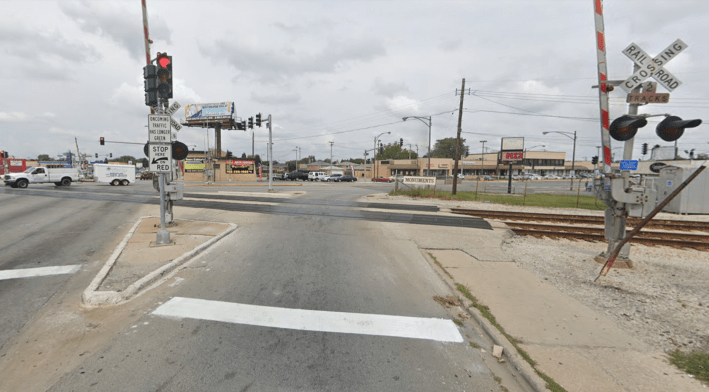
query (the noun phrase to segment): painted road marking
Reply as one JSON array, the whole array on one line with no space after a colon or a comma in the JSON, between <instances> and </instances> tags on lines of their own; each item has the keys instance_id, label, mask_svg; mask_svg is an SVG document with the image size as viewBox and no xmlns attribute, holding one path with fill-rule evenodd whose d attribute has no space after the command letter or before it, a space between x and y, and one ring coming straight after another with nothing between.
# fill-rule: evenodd
<instances>
[{"instance_id":1,"label":"painted road marking","mask_svg":"<svg viewBox=\"0 0 709 392\"><path fill-rule=\"evenodd\" d=\"M457 328L451 320L441 319L383 315L307 310L270 307L176 297L154 310L153 314L170 318L188 318L242 324L269 327L310 331L359 334L424 339L445 342L464 342Z\"/></svg>"},{"instance_id":2,"label":"painted road marking","mask_svg":"<svg viewBox=\"0 0 709 392\"><path fill-rule=\"evenodd\" d=\"M22 269L0 271L0 280L16 279L21 278L67 274L74 273L80 269L81 265L71 265L67 266L62 266L42 267Z\"/></svg>"}]
</instances>

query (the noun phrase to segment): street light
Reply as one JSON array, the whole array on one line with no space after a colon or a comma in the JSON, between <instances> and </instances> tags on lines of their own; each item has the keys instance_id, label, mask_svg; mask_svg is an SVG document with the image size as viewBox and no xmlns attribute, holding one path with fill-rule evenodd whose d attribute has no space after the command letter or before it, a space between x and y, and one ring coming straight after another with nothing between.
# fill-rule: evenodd
<instances>
[{"instance_id":1,"label":"street light","mask_svg":"<svg viewBox=\"0 0 709 392\"><path fill-rule=\"evenodd\" d=\"M427 175L430 175L430 170L431 148L431 135L432 117L430 116L426 117L412 116L406 116L408 117L403 117L402 120L405 121L410 118L413 118L418 120L421 121L428 126L428 154ZM428 122L425 121L427 120Z\"/></svg>"},{"instance_id":2,"label":"street light","mask_svg":"<svg viewBox=\"0 0 709 392\"><path fill-rule=\"evenodd\" d=\"M575 175L575 153L577 136L575 130L573 133L569 132L557 131L547 131L542 133L545 135L549 133L558 133L570 138L571 140L572 138L574 143L573 145L572 166L571 170L573 174L572 175L571 179L570 190L573 191L573 175ZM569 135L573 134L573 137L569 136Z\"/></svg>"},{"instance_id":3,"label":"street light","mask_svg":"<svg viewBox=\"0 0 709 392\"><path fill-rule=\"evenodd\" d=\"M485 151L484 145L487 141L488 140L484 140L480 141L482 144L481 164L480 173L477 175L483 175L484 173L484 168L483 170L484 164L484 149Z\"/></svg>"},{"instance_id":4,"label":"street light","mask_svg":"<svg viewBox=\"0 0 709 392\"><path fill-rule=\"evenodd\" d=\"M385 132L380 134L374 138L374 145L372 163L372 178L376 177L375 172L376 167L375 166L377 147L377 141L379 137L385 134L391 134L391 132Z\"/></svg>"}]
</instances>

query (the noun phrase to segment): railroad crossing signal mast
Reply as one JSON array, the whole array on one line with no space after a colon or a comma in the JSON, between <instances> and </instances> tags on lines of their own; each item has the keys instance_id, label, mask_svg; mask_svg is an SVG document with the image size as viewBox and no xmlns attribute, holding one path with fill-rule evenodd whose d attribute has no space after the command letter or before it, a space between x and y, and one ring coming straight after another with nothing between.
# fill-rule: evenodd
<instances>
[{"instance_id":1,"label":"railroad crossing signal mast","mask_svg":"<svg viewBox=\"0 0 709 392\"><path fill-rule=\"evenodd\" d=\"M609 80L607 76L603 19L602 12L602 0L594 0L595 7L598 68L598 85L600 102L603 176L593 181L596 194L608 207L605 212L605 235L608 240L608 250L596 257L598 261L612 264L616 258L632 266L629 256L630 246L627 242L625 230L627 217L653 217L658 206L657 191L653 185L645 182L635 183L630 180L630 171L637 170L638 161L632 159L634 139L639 129L647 125L647 117L662 116L666 117L656 128L656 134L666 142L675 141L681 137L685 128L691 128L700 125L702 121L698 119L686 120L667 114L638 114L639 106L651 103L669 103L669 93L660 94L656 93L656 83L658 83L671 92L683 83L663 67L688 46L679 38L653 58L633 42L622 51L633 63L633 74L625 80ZM614 90L614 86L620 86L627 94L628 112L611 122L608 107L608 93ZM623 159L620 163L620 174L612 173L610 139L624 142ZM656 82L646 82L647 78L654 78ZM603 275L608 272L605 266Z\"/></svg>"}]
</instances>

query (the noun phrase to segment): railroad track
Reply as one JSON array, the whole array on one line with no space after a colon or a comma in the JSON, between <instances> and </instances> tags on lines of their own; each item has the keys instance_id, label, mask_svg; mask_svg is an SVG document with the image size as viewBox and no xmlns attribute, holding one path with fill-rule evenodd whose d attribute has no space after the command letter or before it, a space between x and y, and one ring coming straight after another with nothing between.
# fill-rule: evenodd
<instances>
[{"instance_id":1,"label":"railroad track","mask_svg":"<svg viewBox=\"0 0 709 392\"><path fill-rule=\"evenodd\" d=\"M603 217L555 214L520 213L516 212L453 209L454 213L498 220L508 225L515 234L539 237L576 239L605 242L604 225ZM709 232L709 222L659 220L650 222L645 228L650 228L674 231L641 231L629 242L647 245L660 245L681 248L691 248L704 251L709 250L709 234L699 234L687 233L687 231L702 231ZM564 224L524 223L519 221L557 223ZM629 225L639 222L639 219L629 219ZM577 225L568 225L573 222Z\"/></svg>"},{"instance_id":2,"label":"railroad track","mask_svg":"<svg viewBox=\"0 0 709 392\"><path fill-rule=\"evenodd\" d=\"M499 220L543 222L569 224L604 225L604 217L600 216L574 215L534 213L513 212L505 211L471 210L465 209L451 209L453 213L480 217ZM663 220L652 220L644 227L655 229L677 231L702 231L709 232L709 222L695 221ZM633 227L640 223L641 219L637 218L627 218L628 227Z\"/></svg>"}]
</instances>

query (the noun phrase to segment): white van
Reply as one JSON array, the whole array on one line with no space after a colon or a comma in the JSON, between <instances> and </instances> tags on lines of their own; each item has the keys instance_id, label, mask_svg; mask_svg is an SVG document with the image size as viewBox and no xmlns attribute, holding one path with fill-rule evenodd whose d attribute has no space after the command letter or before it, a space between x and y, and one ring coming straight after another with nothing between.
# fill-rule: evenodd
<instances>
[{"instance_id":1,"label":"white van","mask_svg":"<svg viewBox=\"0 0 709 392\"><path fill-rule=\"evenodd\" d=\"M309 172L308 175L308 180L311 181L318 181L323 177L324 177L326 173L324 172Z\"/></svg>"}]
</instances>

